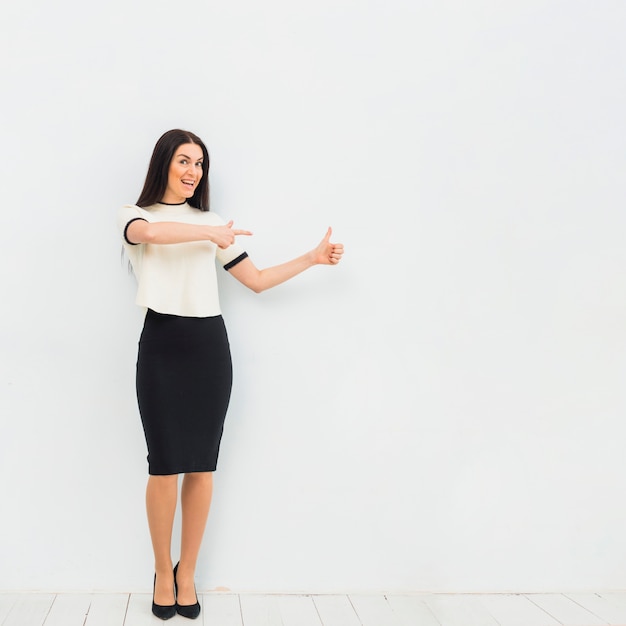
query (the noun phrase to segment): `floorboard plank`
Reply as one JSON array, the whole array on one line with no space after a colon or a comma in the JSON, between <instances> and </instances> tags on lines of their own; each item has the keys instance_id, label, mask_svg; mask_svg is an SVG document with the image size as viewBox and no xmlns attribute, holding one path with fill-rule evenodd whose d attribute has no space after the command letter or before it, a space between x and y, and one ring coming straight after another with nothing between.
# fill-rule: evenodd
<instances>
[{"instance_id":1,"label":"floorboard plank","mask_svg":"<svg viewBox=\"0 0 626 626\"><path fill-rule=\"evenodd\" d=\"M151 608L152 604L152 594L131 594L129 601L123 626L153 626L157 624L163 624L163 621L152 614Z\"/></svg>"},{"instance_id":2,"label":"floorboard plank","mask_svg":"<svg viewBox=\"0 0 626 626\"><path fill-rule=\"evenodd\" d=\"M55 594L21 594L16 601L5 619L2 626L42 626L55 599Z\"/></svg>"},{"instance_id":3,"label":"floorboard plank","mask_svg":"<svg viewBox=\"0 0 626 626\"><path fill-rule=\"evenodd\" d=\"M283 626L322 626L319 615L315 606L313 599L310 595L282 595L278 597L278 604Z\"/></svg>"},{"instance_id":4,"label":"floorboard plank","mask_svg":"<svg viewBox=\"0 0 626 626\"><path fill-rule=\"evenodd\" d=\"M514 594L479 594L477 597L487 610L501 626L562 626L559 622L533 603L527 598L522 595Z\"/></svg>"},{"instance_id":5,"label":"floorboard plank","mask_svg":"<svg viewBox=\"0 0 626 626\"><path fill-rule=\"evenodd\" d=\"M235 594L216 594L203 594L203 600L204 626L243 626L239 596Z\"/></svg>"},{"instance_id":6,"label":"floorboard plank","mask_svg":"<svg viewBox=\"0 0 626 626\"><path fill-rule=\"evenodd\" d=\"M626 593L622 592L600 592L599 595L613 604L617 606L626 606Z\"/></svg>"},{"instance_id":7,"label":"floorboard plank","mask_svg":"<svg viewBox=\"0 0 626 626\"><path fill-rule=\"evenodd\" d=\"M361 622L362 626L402 626L402 623L394 612L391 606L385 597L381 595L369 595L351 594L349 597Z\"/></svg>"},{"instance_id":8,"label":"floorboard plank","mask_svg":"<svg viewBox=\"0 0 626 626\"><path fill-rule=\"evenodd\" d=\"M436 594L426 597L425 601L439 623L443 626L498 626L498 623L478 597L466 594L464 595Z\"/></svg>"},{"instance_id":9,"label":"floorboard plank","mask_svg":"<svg viewBox=\"0 0 626 626\"><path fill-rule=\"evenodd\" d=\"M250 594L243 594L240 596L241 610L244 626L283 626L280 614L277 596L270 595Z\"/></svg>"},{"instance_id":10,"label":"floorboard plank","mask_svg":"<svg viewBox=\"0 0 626 626\"><path fill-rule=\"evenodd\" d=\"M44 622L45 626L83 626L91 603L91 594L56 594L54 602Z\"/></svg>"},{"instance_id":11,"label":"floorboard plank","mask_svg":"<svg viewBox=\"0 0 626 626\"><path fill-rule=\"evenodd\" d=\"M313 600L323 626L362 626L353 607L347 595L315 595Z\"/></svg>"},{"instance_id":12,"label":"floorboard plank","mask_svg":"<svg viewBox=\"0 0 626 626\"><path fill-rule=\"evenodd\" d=\"M399 624L403 626L440 626L440 623L435 616L426 601L429 596L425 595L399 595L391 594L387 596L387 600L392 609Z\"/></svg>"},{"instance_id":13,"label":"floorboard plank","mask_svg":"<svg viewBox=\"0 0 626 626\"><path fill-rule=\"evenodd\" d=\"M525 594L525 597L548 613L558 621L567 626L606 626L608 622L600 618L562 594Z\"/></svg>"},{"instance_id":14,"label":"floorboard plank","mask_svg":"<svg viewBox=\"0 0 626 626\"><path fill-rule=\"evenodd\" d=\"M612 625L623 626L626 622L626 607L617 604L609 598L599 594L593 593L577 593L569 594L568 592L567 597L598 617Z\"/></svg>"},{"instance_id":15,"label":"floorboard plank","mask_svg":"<svg viewBox=\"0 0 626 626\"><path fill-rule=\"evenodd\" d=\"M88 615L84 626L122 626L124 623L129 602L129 594L99 594L92 594ZM147 609L151 611L151 604Z\"/></svg>"},{"instance_id":16,"label":"floorboard plank","mask_svg":"<svg viewBox=\"0 0 626 626\"><path fill-rule=\"evenodd\" d=\"M0 596L0 624L2 624L4 620L19 598L19 594L1 593Z\"/></svg>"}]
</instances>

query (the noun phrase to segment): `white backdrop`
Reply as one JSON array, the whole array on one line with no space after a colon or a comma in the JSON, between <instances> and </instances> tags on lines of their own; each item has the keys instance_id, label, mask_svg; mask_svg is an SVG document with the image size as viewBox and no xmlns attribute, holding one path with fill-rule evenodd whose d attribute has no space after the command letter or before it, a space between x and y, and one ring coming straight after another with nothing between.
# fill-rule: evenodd
<instances>
[{"instance_id":1,"label":"white backdrop","mask_svg":"<svg viewBox=\"0 0 626 626\"><path fill-rule=\"evenodd\" d=\"M152 557L144 514L145 446L134 398L134 364L142 314L134 304L134 283L122 264L114 217L119 206L137 199L154 142L166 130L180 126L203 136L211 153L212 207L256 235L244 244L259 267L282 261L315 246L329 224L348 252L339 268L316 268L271 292L255 295L221 272L222 300L235 362L235 384L216 482L216 492L198 573L198 589L339 591L368 590L525 591L625 588L626 332L624 173L626 6L619 0L470 0L320 0L308 2L114 0L104 3L34 1L3 6L0 26L2 80L0 258L2 313L0 332L0 590L148 590L152 583Z\"/></svg>"}]
</instances>

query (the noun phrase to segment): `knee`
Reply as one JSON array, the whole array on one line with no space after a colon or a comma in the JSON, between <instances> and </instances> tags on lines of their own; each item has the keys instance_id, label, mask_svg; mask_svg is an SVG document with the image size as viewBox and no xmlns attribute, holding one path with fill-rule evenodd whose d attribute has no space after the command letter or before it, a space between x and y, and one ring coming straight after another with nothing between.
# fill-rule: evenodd
<instances>
[{"instance_id":1,"label":"knee","mask_svg":"<svg viewBox=\"0 0 626 626\"><path fill-rule=\"evenodd\" d=\"M213 472L193 472L185 474L184 479L188 483L196 485L211 485L213 478Z\"/></svg>"},{"instance_id":2,"label":"knee","mask_svg":"<svg viewBox=\"0 0 626 626\"><path fill-rule=\"evenodd\" d=\"M154 487L163 488L167 488L176 487L178 480L178 475L149 475L149 485Z\"/></svg>"}]
</instances>

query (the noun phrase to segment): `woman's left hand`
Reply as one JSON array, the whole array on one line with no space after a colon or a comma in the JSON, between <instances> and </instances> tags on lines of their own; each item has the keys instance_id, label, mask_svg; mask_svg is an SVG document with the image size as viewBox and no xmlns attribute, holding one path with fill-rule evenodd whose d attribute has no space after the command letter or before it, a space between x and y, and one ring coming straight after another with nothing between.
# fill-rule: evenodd
<instances>
[{"instance_id":1,"label":"woman's left hand","mask_svg":"<svg viewBox=\"0 0 626 626\"><path fill-rule=\"evenodd\" d=\"M320 264L335 265L341 260L344 250L343 244L339 243L331 243L330 238L333 230L329 227L325 236L318 246L313 251L313 256L315 264Z\"/></svg>"}]
</instances>

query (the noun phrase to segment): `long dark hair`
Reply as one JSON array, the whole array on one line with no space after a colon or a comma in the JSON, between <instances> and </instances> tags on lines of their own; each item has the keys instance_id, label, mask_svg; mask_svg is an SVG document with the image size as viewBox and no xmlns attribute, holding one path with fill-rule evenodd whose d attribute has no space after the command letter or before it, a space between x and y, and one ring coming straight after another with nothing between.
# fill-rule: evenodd
<instances>
[{"instance_id":1,"label":"long dark hair","mask_svg":"<svg viewBox=\"0 0 626 626\"><path fill-rule=\"evenodd\" d=\"M141 207L148 207L161 201L167 188L169 167L176 151L181 145L189 143L200 146L204 157L202 165L203 175L192 197L188 199L189 205L203 211L209 211L209 182L208 178L209 164L209 155L206 147L200 138L191 132L178 129L173 129L163 134L156 143L149 165L143 189L136 204Z\"/></svg>"}]
</instances>

